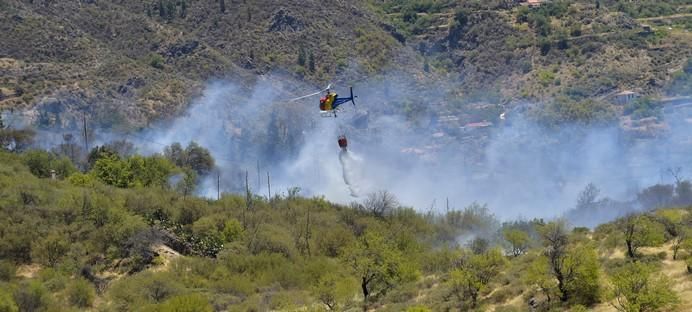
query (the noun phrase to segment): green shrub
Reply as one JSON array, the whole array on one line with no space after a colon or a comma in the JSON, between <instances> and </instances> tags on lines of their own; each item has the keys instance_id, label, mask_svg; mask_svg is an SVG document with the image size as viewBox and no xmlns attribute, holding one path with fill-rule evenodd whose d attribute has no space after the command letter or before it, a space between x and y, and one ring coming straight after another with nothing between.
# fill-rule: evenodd
<instances>
[{"instance_id":1,"label":"green shrub","mask_svg":"<svg viewBox=\"0 0 692 312\"><path fill-rule=\"evenodd\" d=\"M165 60L164 59L161 55L157 54L151 54L149 57L149 65L155 68L159 69L163 69Z\"/></svg>"},{"instance_id":2,"label":"green shrub","mask_svg":"<svg viewBox=\"0 0 692 312\"><path fill-rule=\"evenodd\" d=\"M656 254L656 257L660 260L665 260L667 257L667 252L665 251L661 251Z\"/></svg>"},{"instance_id":3,"label":"green shrub","mask_svg":"<svg viewBox=\"0 0 692 312\"><path fill-rule=\"evenodd\" d=\"M50 234L44 238L39 239L32 245L31 254L32 260L47 266L54 267L68 251L69 244L68 243L65 236L58 234Z\"/></svg>"},{"instance_id":4,"label":"green shrub","mask_svg":"<svg viewBox=\"0 0 692 312\"><path fill-rule=\"evenodd\" d=\"M27 151L23 156L24 162L28 167L31 173L40 178L47 178L51 177L51 173L53 170L58 178L64 178L69 176L73 173L77 171L76 169L69 159L65 157L61 157L49 152L38 150Z\"/></svg>"},{"instance_id":5,"label":"green shrub","mask_svg":"<svg viewBox=\"0 0 692 312\"><path fill-rule=\"evenodd\" d=\"M95 291L89 282L83 279L77 278L68 289L67 292L69 302L73 305L82 308L90 307L93 303L95 295Z\"/></svg>"},{"instance_id":6,"label":"green shrub","mask_svg":"<svg viewBox=\"0 0 692 312\"><path fill-rule=\"evenodd\" d=\"M589 309L582 305L578 305L580 304L574 306L568 311L573 312L587 312L588 310Z\"/></svg>"},{"instance_id":7,"label":"green shrub","mask_svg":"<svg viewBox=\"0 0 692 312\"><path fill-rule=\"evenodd\" d=\"M186 295L181 295L172 297L159 306L155 311L164 312L210 312L214 311L214 309L206 298L200 294L188 294Z\"/></svg>"},{"instance_id":8,"label":"green shrub","mask_svg":"<svg viewBox=\"0 0 692 312\"><path fill-rule=\"evenodd\" d=\"M39 272L39 278L47 289L52 292L57 292L62 290L66 287L69 278L61 273L61 272L55 269L51 268L45 268Z\"/></svg>"},{"instance_id":9,"label":"green shrub","mask_svg":"<svg viewBox=\"0 0 692 312\"><path fill-rule=\"evenodd\" d=\"M9 281L13 279L14 279L16 272L16 265L10 261L6 260L0 260L0 281Z\"/></svg>"},{"instance_id":10,"label":"green shrub","mask_svg":"<svg viewBox=\"0 0 692 312\"><path fill-rule=\"evenodd\" d=\"M21 283L14 293L14 299L20 311L40 311L50 305L50 295L42 284L38 281L28 281Z\"/></svg>"},{"instance_id":11,"label":"green shrub","mask_svg":"<svg viewBox=\"0 0 692 312\"><path fill-rule=\"evenodd\" d=\"M432 312L432 310L431 309L424 306L414 306L412 307L408 307L410 308L406 309L406 312Z\"/></svg>"},{"instance_id":12,"label":"green shrub","mask_svg":"<svg viewBox=\"0 0 692 312\"><path fill-rule=\"evenodd\" d=\"M18 306L17 305L12 297L6 290L7 289L3 289L4 284L3 287L0 287L0 312L18 312L19 310Z\"/></svg>"},{"instance_id":13,"label":"green shrub","mask_svg":"<svg viewBox=\"0 0 692 312\"><path fill-rule=\"evenodd\" d=\"M222 234L223 237L226 242L232 242L237 241L242 239L244 231L241 223L236 219L230 219L225 222L224 227Z\"/></svg>"},{"instance_id":14,"label":"green shrub","mask_svg":"<svg viewBox=\"0 0 692 312\"><path fill-rule=\"evenodd\" d=\"M92 175L80 173L80 171L69 176L67 180L70 184L74 186L85 187L93 187L96 183L97 180Z\"/></svg>"}]
</instances>

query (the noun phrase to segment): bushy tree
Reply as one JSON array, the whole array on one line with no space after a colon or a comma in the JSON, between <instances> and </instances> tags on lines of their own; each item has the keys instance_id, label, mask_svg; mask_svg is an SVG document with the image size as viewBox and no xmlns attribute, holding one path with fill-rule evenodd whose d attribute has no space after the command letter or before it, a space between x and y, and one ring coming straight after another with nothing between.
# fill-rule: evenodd
<instances>
[{"instance_id":1,"label":"bushy tree","mask_svg":"<svg viewBox=\"0 0 692 312\"><path fill-rule=\"evenodd\" d=\"M316 285L312 287L311 291L314 296L331 311L340 311L353 297L355 293L353 290L359 284L352 277L342 276L334 272L325 272L319 279Z\"/></svg>"},{"instance_id":2,"label":"bushy tree","mask_svg":"<svg viewBox=\"0 0 692 312\"><path fill-rule=\"evenodd\" d=\"M672 244L671 248L673 252L673 260L678 260L678 257L680 249L684 249L692 252L692 229L685 228L679 231L678 235L672 239Z\"/></svg>"},{"instance_id":3,"label":"bushy tree","mask_svg":"<svg viewBox=\"0 0 692 312\"><path fill-rule=\"evenodd\" d=\"M570 250L564 264L565 274L565 291L569 294L571 302L587 306L591 306L599 301L601 288L599 283L600 273L598 258L595 247L588 244L580 244Z\"/></svg>"},{"instance_id":4,"label":"bushy tree","mask_svg":"<svg viewBox=\"0 0 692 312\"><path fill-rule=\"evenodd\" d=\"M480 293L485 290L492 279L499 274L506 261L499 249L492 249L482 254L475 254L463 259L460 266L451 272L449 282L453 292L457 296L460 301L464 302L470 298L470 306L475 309Z\"/></svg>"},{"instance_id":5,"label":"bushy tree","mask_svg":"<svg viewBox=\"0 0 692 312\"><path fill-rule=\"evenodd\" d=\"M548 223L539 229L542 237L545 248L544 253L548 261L551 273L557 281L557 287L559 292L560 300L564 302L572 301L589 305L594 303L597 299L599 290L598 279L599 273L597 261L597 256L592 246L586 245L570 246L567 225L563 220Z\"/></svg>"},{"instance_id":6,"label":"bushy tree","mask_svg":"<svg viewBox=\"0 0 692 312\"><path fill-rule=\"evenodd\" d=\"M656 221L661 223L665 229L667 236L671 238L672 244L671 248L673 252L673 260L677 260L679 251L683 246L686 240L692 238L692 231L690 231L688 223L689 222L686 218L687 214L681 209L660 209L655 212Z\"/></svg>"},{"instance_id":7,"label":"bushy tree","mask_svg":"<svg viewBox=\"0 0 692 312\"><path fill-rule=\"evenodd\" d=\"M116 159L120 159L119 155L114 151L107 146L97 146L90 151L87 157L87 163L89 168L93 167L97 160L104 158L111 157L115 157Z\"/></svg>"},{"instance_id":8,"label":"bushy tree","mask_svg":"<svg viewBox=\"0 0 692 312\"><path fill-rule=\"evenodd\" d=\"M97 179L106 184L118 187L126 188L133 186L134 181L132 172L130 172L126 162L121 160L112 154L111 156L106 156L97 160L91 169L90 173L94 175Z\"/></svg>"},{"instance_id":9,"label":"bushy tree","mask_svg":"<svg viewBox=\"0 0 692 312\"><path fill-rule=\"evenodd\" d=\"M596 204L600 191L593 183L589 183L585 188L579 195L577 200L576 209L579 210L588 210L592 208Z\"/></svg>"},{"instance_id":10,"label":"bushy tree","mask_svg":"<svg viewBox=\"0 0 692 312\"><path fill-rule=\"evenodd\" d=\"M31 173L40 178L47 178L51 177L53 170L57 177L63 178L67 177L76 171L76 169L69 159L65 157L59 157L55 154L39 150L33 150L23 154L24 163L28 166Z\"/></svg>"},{"instance_id":11,"label":"bushy tree","mask_svg":"<svg viewBox=\"0 0 692 312\"><path fill-rule=\"evenodd\" d=\"M129 171L133 173L134 183L141 186L148 187L168 187L168 178L176 171L175 167L169 160L157 155L147 157L137 156L133 156L127 159Z\"/></svg>"},{"instance_id":12,"label":"bushy tree","mask_svg":"<svg viewBox=\"0 0 692 312\"><path fill-rule=\"evenodd\" d=\"M660 224L650 219L650 217L643 215L631 215L620 220L618 226L623 234L627 250L627 256L631 258L637 257L637 251L640 247L657 246L664 242L664 229Z\"/></svg>"},{"instance_id":13,"label":"bushy tree","mask_svg":"<svg viewBox=\"0 0 692 312\"><path fill-rule=\"evenodd\" d=\"M95 290L88 281L84 279L78 278L72 284L68 289L67 292L69 302L73 305L80 308L86 308L92 306L95 296Z\"/></svg>"},{"instance_id":14,"label":"bushy tree","mask_svg":"<svg viewBox=\"0 0 692 312\"><path fill-rule=\"evenodd\" d=\"M207 175L214 167L214 160L209 151L193 141L189 143L187 147L183 149L180 143L174 143L164 148L164 156L174 164L179 167L184 168L189 168L195 171L199 175Z\"/></svg>"},{"instance_id":15,"label":"bushy tree","mask_svg":"<svg viewBox=\"0 0 692 312\"><path fill-rule=\"evenodd\" d=\"M639 262L633 262L626 265L615 272L612 276L612 287L611 294L614 298L612 304L618 311L627 312L652 311L658 311L672 308L678 301L677 295L671 288L671 283L664 275L656 274L652 266Z\"/></svg>"},{"instance_id":16,"label":"bushy tree","mask_svg":"<svg viewBox=\"0 0 692 312\"><path fill-rule=\"evenodd\" d=\"M529 246L530 242L528 233L518 229L508 228L503 231L503 235L505 239L509 244L508 254L509 253L516 257L522 254L526 251Z\"/></svg>"},{"instance_id":17,"label":"bushy tree","mask_svg":"<svg viewBox=\"0 0 692 312\"><path fill-rule=\"evenodd\" d=\"M549 304L551 303L554 298L559 298L559 291L557 281L554 277L549 259L545 255L541 255L532 261L526 271L523 279L530 285L536 285L546 298Z\"/></svg>"},{"instance_id":18,"label":"bushy tree","mask_svg":"<svg viewBox=\"0 0 692 312\"><path fill-rule=\"evenodd\" d=\"M12 297L9 291L10 290L0 289L0 312L18 312L19 308Z\"/></svg>"},{"instance_id":19,"label":"bushy tree","mask_svg":"<svg viewBox=\"0 0 692 312\"><path fill-rule=\"evenodd\" d=\"M399 203L395 196L391 193L385 190L381 190L373 193L368 194L367 198L364 204L365 208L376 217L381 218L393 211L395 209L399 207Z\"/></svg>"},{"instance_id":20,"label":"bushy tree","mask_svg":"<svg viewBox=\"0 0 692 312\"><path fill-rule=\"evenodd\" d=\"M214 160L211 156L209 151L193 141L187 146L185 150L186 158L186 162L185 166L180 167L189 167L195 171L200 175L205 175L209 173L214 167Z\"/></svg>"},{"instance_id":21,"label":"bushy tree","mask_svg":"<svg viewBox=\"0 0 692 312\"><path fill-rule=\"evenodd\" d=\"M57 265L61 258L66 254L69 249L68 243L65 236L58 234L50 234L44 238L40 238L33 244L31 253L33 261L52 267Z\"/></svg>"},{"instance_id":22,"label":"bushy tree","mask_svg":"<svg viewBox=\"0 0 692 312\"><path fill-rule=\"evenodd\" d=\"M187 168L183 168L182 173L176 174L178 175L173 176L172 180L174 188L185 197L189 195L193 194L196 187L197 179L197 175L195 171L191 169Z\"/></svg>"},{"instance_id":23,"label":"bushy tree","mask_svg":"<svg viewBox=\"0 0 692 312\"><path fill-rule=\"evenodd\" d=\"M26 150L33 142L35 134L34 130L26 129L19 130L4 128L0 129L0 150L3 150L13 152L22 152Z\"/></svg>"},{"instance_id":24,"label":"bushy tree","mask_svg":"<svg viewBox=\"0 0 692 312\"><path fill-rule=\"evenodd\" d=\"M160 156L156 155L145 157L135 155L126 159L121 159L116 155L111 154L107 155L102 155L102 157L96 160L90 172L94 176L103 183L119 187L125 188L137 186L150 187L167 187L169 182L169 177L176 172L175 166L166 159Z\"/></svg>"},{"instance_id":25,"label":"bushy tree","mask_svg":"<svg viewBox=\"0 0 692 312\"><path fill-rule=\"evenodd\" d=\"M600 273L597 254L593 246L583 243L571 244L566 225L563 221L556 221L547 224L540 228L545 248L544 255L536 259L529 268L528 282L538 285L549 301L557 295L562 302L570 302L589 306L598 302L600 291L599 279Z\"/></svg>"},{"instance_id":26,"label":"bushy tree","mask_svg":"<svg viewBox=\"0 0 692 312\"><path fill-rule=\"evenodd\" d=\"M643 190L637 194L637 198L641 205L646 209L651 209L664 207L671 203L673 199L674 189L673 185L658 184L647 188Z\"/></svg>"},{"instance_id":27,"label":"bushy tree","mask_svg":"<svg viewBox=\"0 0 692 312\"><path fill-rule=\"evenodd\" d=\"M342 259L352 270L359 282L366 305L373 300L378 298L383 295L389 290L398 284L415 278L417 273L400 250L396 248L396 245L389 241L380 233L372 231L367 231L346 249Z\"/></svg>"},{"instance_id":28,"label":"bushy tree","mask_svg":"<svg viewBox=\"0 0 692 312\"><path fill-rule=\"evenodd\" d=\"M676 183L675 188L675 201L677 205L686 206L692 205L692 182L687 180L683 180Z\"/></svg>"},{"instance_id":29,"label":"bushy tree","mask_svg":"<svg viewBox=\"0 0 692 312\"><path fill-rule=\"evenodd\" d=\"M40 311L47 308L50 304L50 295L45 287L44 287L39 280L23 281L14 292L13 297L16 304L20 311Z\"/></svg>"}]
</instances>

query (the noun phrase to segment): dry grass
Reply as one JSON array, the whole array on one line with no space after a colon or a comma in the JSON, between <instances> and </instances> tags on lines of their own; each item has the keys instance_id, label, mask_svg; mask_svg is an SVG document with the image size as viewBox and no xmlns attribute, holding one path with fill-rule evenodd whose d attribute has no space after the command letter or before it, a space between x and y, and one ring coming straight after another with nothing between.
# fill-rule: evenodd
<instances>
[{"instance_id":1,"label":"dry grass","mask_svg":"<svg viewBox=\"0 0 692 312\"><path fill-rule=\"evenodd\" d=\"M179 253L167 246L162 244L156 245L151 248L160 256L158 256L162 261L162 263L151 267L151 270L155 272L166 271L170 268L171 262L177 258L182 257Z\"/></svg>"},{"instance_id":2,"label":"dry grass","mask_svg":"<svg viewBox=\"0 0 692 312\"><path fill-rule=\"evenodd\" d=\"M16 276L25 278L30 279L36 277L37 273L41 270L41 266L38 264L33 263L35 264L24 265L18 266Z\"/></svg>"}]
</instances>

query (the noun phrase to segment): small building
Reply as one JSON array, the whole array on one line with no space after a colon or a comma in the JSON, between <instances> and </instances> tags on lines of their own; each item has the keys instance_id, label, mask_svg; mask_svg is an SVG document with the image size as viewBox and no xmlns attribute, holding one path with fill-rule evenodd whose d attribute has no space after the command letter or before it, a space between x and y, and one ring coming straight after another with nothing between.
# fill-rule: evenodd
<instances>
[{"instance_id":1,"label":"small building","mask_svg":"<svg viewBox=\"0 0 692 312\"><path fill-rule=\"evenodd\" d=\"M638 93L633 91L626 90L613 95L612 99L613 103L621 105L625 105L628 104L642 96Z\"/></svg>"},{"instance_id":2,"label":"small building","mask_svg":"<svg viewBox=\"0 0 692 312\"><path fill-rule=\"evenodd\" d=\"M493 125L491 122L486 121L482 121L482 122L469 123L460 128L467 131L472 130L481 129L489 127Z\"/></svg>"},{"instance_id":3,"label":"small building","mask_svg":"<svg viewBox=\"0 0 692 312\"><path fill-rule=\"evenodd\" d=\"M515 2L531 7L538 7L545 3L548 0L518 0Z\"/></svg>"}]
</instances>

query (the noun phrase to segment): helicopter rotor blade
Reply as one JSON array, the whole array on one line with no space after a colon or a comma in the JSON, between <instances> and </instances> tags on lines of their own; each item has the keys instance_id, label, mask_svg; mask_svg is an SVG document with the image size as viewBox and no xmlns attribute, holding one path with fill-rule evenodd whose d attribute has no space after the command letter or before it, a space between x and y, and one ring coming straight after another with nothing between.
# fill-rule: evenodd
<instances>
[{"instance_id":1,"label":"helicopter rotor blade","mask_svg":"<svg viewBox=\"0 0 692 312\"><path fill-rule=\"evenodd\" d=\"M319 91L306 95L289 100L291 102L299 100L305 98L317 95L330 89L331 88L331 84L330 84L324 89Z\"/></svg>"}]
</instances>

